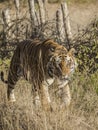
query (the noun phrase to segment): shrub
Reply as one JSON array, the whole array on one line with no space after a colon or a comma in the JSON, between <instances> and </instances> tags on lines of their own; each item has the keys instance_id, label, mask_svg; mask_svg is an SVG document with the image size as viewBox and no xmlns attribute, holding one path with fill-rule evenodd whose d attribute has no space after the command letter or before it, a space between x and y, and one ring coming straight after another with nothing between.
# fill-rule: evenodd
<instances>
[{"instance_id":1,"label":"shrub","mask_svg":"<svg viewBox=\"0 0 98 130\"><path fill-rule=\"evenodd\" d=\"M74 40L73 45L75 49L76 47L77 53L77 55L76 55L78 63L79 70L82 72L82 71L86 71L88 73L93 73L97 71L98 69L98 20L94 20L86 29L79 33L77 37Z\"/></svg>"}]
</instances>

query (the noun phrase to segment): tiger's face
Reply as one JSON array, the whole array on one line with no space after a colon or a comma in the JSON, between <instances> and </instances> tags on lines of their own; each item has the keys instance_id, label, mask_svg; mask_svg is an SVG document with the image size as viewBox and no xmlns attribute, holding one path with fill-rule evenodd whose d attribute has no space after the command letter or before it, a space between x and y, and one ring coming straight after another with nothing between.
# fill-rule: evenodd
<instances>
[{"instance_id":1,"label":"tiger's face","mask_svg":"<svg viewBox=\"0 0 98 130\"><path fill-rule=\"evenodd\" d=\"M75 51L73 48L69 51L67 51L67 49L63 46L59 45L55 43L54 45L50 46L49 50L50 52L48 56L50 56L50 59L48 60L47 69L48 73L50 77L54 77L59 79L62 80L68 80L74 71L77 65L74 55Z\"/></svg>"}]
</instances>

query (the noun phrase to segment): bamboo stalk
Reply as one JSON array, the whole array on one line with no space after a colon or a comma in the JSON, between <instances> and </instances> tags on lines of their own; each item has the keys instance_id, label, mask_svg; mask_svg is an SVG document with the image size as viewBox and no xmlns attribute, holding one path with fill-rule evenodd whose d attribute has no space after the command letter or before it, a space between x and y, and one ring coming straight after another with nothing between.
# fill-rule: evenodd
<instances>
[{"instance_id":1,"label":"bamboo stalk","mask_svg":"<svg viewBox=\"0 0 98 130\"><path fill-rule=\"evenodd\" d=\"M3 28L4 32L3 30L4 34L3 33L4 37L4 42L8 42L7 41L9 38L11 34L9 29L8 33L7 30L10 26L11 25L10 21L10 17L9 10L8 8L2 11L3 24Z\"/></svg>"},{"instance_id":2,"label":"bamboo stalk","mask_svg":"<svg viewBox=\"0 0 98 130\"><path fill-rule=\"evenodd\" d=\"M68 45L70 48L70 41L72 38L71 26L70 25L69 14L66 2L62 2L64 3L61 3L61 6L63 17L64 28L67 40Z\"/></svg>"},{"instance_id":3,"label":"bamboo stalk","mask_svg":"<svg viewBox=\"0 0 98 130\"><path fill-rule=\"evenodd\" d=\"M35 9L34 0L28 0L29 7L30 17L31 17L32 29L35 25L36 27L36 18Z\"/></svg>"},{"instance_id":4,"label":"bamboo stalk","mask_svg":"<svg viewBox=\"0 0 98 130\"><path fill-rule=\"evenodd\" d=\"M19 19L19 12L20 8L19 10L20 6L19 0L14 0L16 11L16 19Z\"/></svg>"},{"instance_id":5,"label":"bamboo stalk","mask_svg":"<svg viewBox=\"0 0 98 130\"><path fill-rule=\"evenodd\" d=\"M65 37L65 34L63 24L63 18L61 8L58 10L57 9L56 16L56 24L58 35L57 33L58 36L60 41L64 41Z\"/></svg>"},{"instance_id":6,"label":"bamboo stalk","mask_svg":"<svg viewBox=\"0 0 98 130\"><path fill-rule=\"evenodd\" d=\"M45 23L45 11L44 4L42 0L37 0L38 6L39 6L39 10L40 22L41 25Z\"/></svg>"}]
</instances>

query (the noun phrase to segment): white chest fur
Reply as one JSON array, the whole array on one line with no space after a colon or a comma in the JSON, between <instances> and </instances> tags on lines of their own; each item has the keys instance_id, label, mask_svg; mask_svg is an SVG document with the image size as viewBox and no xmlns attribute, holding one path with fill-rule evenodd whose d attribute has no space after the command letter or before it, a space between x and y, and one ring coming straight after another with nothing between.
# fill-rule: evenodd
<instances>
[{"instance_id":1,"label":"white chest fur","mask_svg":"<svg viewBox=\"0 0 98 130\"><path fill-rule=\"evenodd\" d=\"M62 88L66 86L67 85L69 81L68 80L64 80L56 79L56 82L58 86L58 88Z\"/></svg>"},{"instance_id":2,"label":"white chest fur","mask_svg":"<svg viewBox=\"0 0 98 130\"><path fill-rule=\"evenodd\" d=\"M54 80L54 78L50 78L46 80L46 81L48 85L49 86L53 84Z\"/></svg>"},{"instance_id":3,"label":"white chest fur","mask_svg":"<svg viewBox=\"0 0 98 130\"><path fill-rule=\"evenodd\" d=\"M54 78L50 78L46 79L43 83L44 85L49 86L53 84L54 80Z\"/></svg>"},{"instance_id":4,"label":"white chest fur","mask_svg":"<svg viewBox=\"0 0 98 130\"><path fill-rule=\"evenodd\" d=\"M55 80L58 87L58 88L62 88L68 84L68 80L63 80L52 78L48 78L48 79L43 82L43 83L45 86L49 86L53 84L54 80Z\"/></svg>"}]
</instances>

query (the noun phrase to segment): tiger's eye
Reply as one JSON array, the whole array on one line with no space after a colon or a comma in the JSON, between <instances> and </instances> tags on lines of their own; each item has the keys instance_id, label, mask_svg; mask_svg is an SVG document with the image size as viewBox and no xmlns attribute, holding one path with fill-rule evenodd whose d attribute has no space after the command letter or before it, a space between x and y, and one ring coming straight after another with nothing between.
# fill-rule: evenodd
<instances>
[{"instance_id":1,"label":"tiger's eye","mask_svg":"<svg viewBox=\"0 0 98 130\"><path fill-rule=\"evenodd\" d=\"M56 59L55 59L57 63L60 63L61 62L61 58L60 57L56 57Z\"/></svg>"},{"instance_id":2,"label":"tiger's eye","mask_svg":"<svg viewBox=\"0 0 98 130\"><path fill-rule=\"evenodd\" d=\"M56 51L55 50L55 48L51 47L50 50L52 52Z\"/></svg>"}]
</instances>

